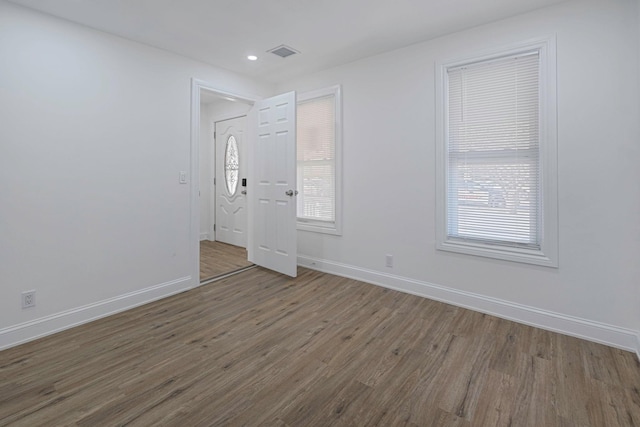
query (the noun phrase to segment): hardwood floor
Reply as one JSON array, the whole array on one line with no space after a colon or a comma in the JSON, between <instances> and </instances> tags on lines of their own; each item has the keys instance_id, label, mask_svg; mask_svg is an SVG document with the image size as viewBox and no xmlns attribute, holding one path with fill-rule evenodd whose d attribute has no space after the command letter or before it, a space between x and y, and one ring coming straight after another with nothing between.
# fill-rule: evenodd
<instances>
[{"instance_id":1,"label":"hardwood floor","mask_svg":"<svg viewBox=\"0 0 640 427\"><path fill-rule=\"evenodd\" d=\"M258 267L208 285L27 344L0 352L0 425L39 426L75 425L190 426L244 425L259 426L495 426L640 426L640 367L633 354L391 290L300 268L297 280Z\"/></svg>"},{"instance_id":2,"label":"hardwood floor","mask_svg":"<svg viewBox=\"0 0 640 427\"><path fill-rule=\"evenodd\" d=\"M247 253L245 248L214 241L205 240L200 242L200 281L202 282L212 278L238 270L253 265L247 259Z\"/></svg>"}]
</instances>

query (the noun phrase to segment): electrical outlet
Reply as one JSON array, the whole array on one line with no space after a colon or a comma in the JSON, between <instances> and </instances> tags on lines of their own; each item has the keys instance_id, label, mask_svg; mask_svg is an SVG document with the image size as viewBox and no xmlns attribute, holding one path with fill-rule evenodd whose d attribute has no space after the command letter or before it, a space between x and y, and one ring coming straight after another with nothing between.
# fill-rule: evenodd
<instances>
[{"instance_id":1,"label":"electrical outlet","mask_svg":"<svg viewBox=\"0 0 640 427\"><path fill-rule=\"evenodd\" d=\"M26 291L22 292L21 296L22 306L23 309L33 307L35 307L36 303L36 291L34 290L29 290L31 291Z\"/></svg>"},{"instance_id":2,"label":"electrical outlet","mask_svg":"<svg viewBox=\"0 0 640 427\"><path fill-rule=\"evenodd\" d=\"M391 268L393 268L393 255L387 254L386 257L386 264L385 262L386 267Z\"/></svg>"}]
</instances>

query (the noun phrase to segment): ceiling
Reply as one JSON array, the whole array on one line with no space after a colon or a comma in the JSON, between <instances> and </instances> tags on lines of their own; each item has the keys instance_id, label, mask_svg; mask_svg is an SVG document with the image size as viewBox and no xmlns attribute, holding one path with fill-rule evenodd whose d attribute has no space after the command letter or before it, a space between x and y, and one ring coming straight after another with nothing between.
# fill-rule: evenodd
<instances>
[{"instance_id":1,"label":"ceiling","mask_svg":"<svg viewBox=\"0 0 640 427\"><path fill-rule=\"evenodd\" d=\"M143 43L170 51L264 81L275 83L450 33L565 1L561 0L179 0L9 0L15 3ZM288 45L302 53L283 59L266 51L282 44ZM248 54L259 56L257 61L247 61Z\"/></svg>"}]
</instances>

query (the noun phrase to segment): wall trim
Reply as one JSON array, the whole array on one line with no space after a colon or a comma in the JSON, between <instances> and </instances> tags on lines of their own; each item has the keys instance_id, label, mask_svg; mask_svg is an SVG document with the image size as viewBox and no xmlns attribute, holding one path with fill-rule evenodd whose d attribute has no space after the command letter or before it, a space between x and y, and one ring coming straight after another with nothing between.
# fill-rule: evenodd
<instances>
[{"instance_id":1,"label":"wall trim","mask_svg":"<svg viewBox=\"0 0 640 427\"><path fill-rule=\"evenodd\" d=\"M317 258L299 255L298 262L300 266L344 277L427 298L491 315L535 327L587 340L636 353L640 359L640 332L585 319L528 306L499 299L417 280Z\"/></svg>"},{"instance_id":2,"label":"wall trim","mask_svg":"<svg viewBox=\"0 0 640 427\"><path fill-rule=\"evenodd\" d=\"M192 276L188 276L171 281L104 300L68 310L8 327L0 329L0 351L12 347L105 317L179 293L191 289Z\"/></svg>"},{"instance_id":3,"label":"wall trim","mask_svg":"<svg viewBox=\"0 0 640 427\"><path fill-rule=\"evenodd\" d=\"M209 233L205 232L201 232L200 235L199 240L201 241L205 240L209 240Z\"/></svg>"}]
</instances>

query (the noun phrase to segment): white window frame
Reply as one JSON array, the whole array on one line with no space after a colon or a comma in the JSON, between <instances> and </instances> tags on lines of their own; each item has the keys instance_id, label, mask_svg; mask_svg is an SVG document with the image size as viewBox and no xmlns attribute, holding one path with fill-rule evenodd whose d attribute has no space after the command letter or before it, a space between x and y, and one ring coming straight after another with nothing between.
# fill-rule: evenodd
<instances>
[{"instance_id":1,"label":"white window frame","mask_svg":"<svg viewBox=\"0 0 640 427\"><path fill-rule=\"evenodd\" d=\"M557 101L556 78L556 43L555 36L533 40L454 60L436 62L436 238L436 248L440 250L558 268L558 212L557 179ZM448 237L447 222L448 154L448 69L532 51L538 50L540 61L540 74L539 78L540 94L539 134L540 138L540 192L541 208L540 213L541 241L539 250L512 247L452 239Z\"/></svg>"},{"instance_id":2,"label":"white window frame","mask_svg":"<svg viewBox=\"0 0 640 427\"><path fill-rule=\"evenodd\" d=\"M342 235L342 131L342 108L341 85L335 85L329 87L298 94L297 103L333 95L335 104L335 202L335 222L329 222L302 218L297 217L297 229L300 230L335 235Z\"/></svg>"}]
</instances>

